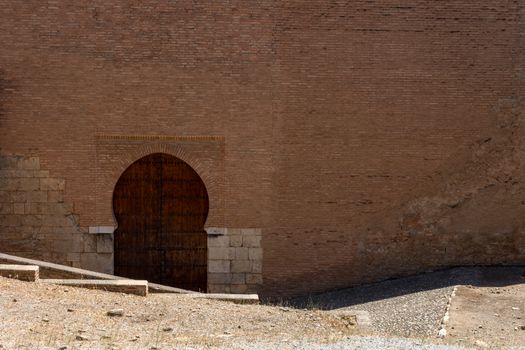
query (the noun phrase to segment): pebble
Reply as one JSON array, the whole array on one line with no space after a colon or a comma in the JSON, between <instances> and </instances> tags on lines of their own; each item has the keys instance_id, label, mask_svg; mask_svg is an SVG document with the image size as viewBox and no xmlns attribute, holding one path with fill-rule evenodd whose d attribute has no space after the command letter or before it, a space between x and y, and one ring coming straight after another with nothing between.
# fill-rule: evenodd
<instances>
[{"instance_id":1,"label":"pebble","mask_svg":"<svg viewBox=\"0 0 525 350\"><path fill-rule=\"evenodd\" d=\"M124 310L122 309L114 309L107 311L107 316L114 317L122 317L124 314Z\"/></svg>"},{"instance_id":2,"label":"pebble","mask_svg":"<svg viewBox=\"0 0 525 350\"><path fill-rule=\"evenodd\" d=\"M165 327L161 329L163 330L162 331L166 332L170 332L174 330L173 329L172 327Z\"/></svg>"},{"instance_id":3,"label":"pebble","mask_svg":"<svg viewBox=\"0 0 525 350\"><path fill-rule=\"evenodd\" d=\"M87 341L90 339L87 337L82 335L78 335L74 338L77 340L82 341Z\"/></svg>"},{"instance_id":4,"label":"pebble","mask_svg":"<svg viewBox=\"0 0 525 350\"><path fill-rule=\"evenodd\" d=\"M488 348L488 344L485 342L480 340L476 340L475 343L476 346L479 347L484 348Z\"/></svg>"}]
</instances>

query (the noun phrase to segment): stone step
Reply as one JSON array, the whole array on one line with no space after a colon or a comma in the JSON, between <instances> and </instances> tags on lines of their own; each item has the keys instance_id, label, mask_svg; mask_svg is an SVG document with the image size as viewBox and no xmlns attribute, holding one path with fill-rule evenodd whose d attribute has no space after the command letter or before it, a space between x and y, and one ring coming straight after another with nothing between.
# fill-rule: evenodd
<instances>
[{"instance_id":1,"label":"stone step","mask_svg":"<svg viewBox=\"0 0 525 350\"><path fill-rule=\"evenodd\" d=\"M81 279L104 280L127 280L127 278L97 272L48 262L20 257L2 253L0 253L0 263L5 263L27 265L36 265L40 267L40 277L47 279ZM197 292L151 283L149 283L149 292L166 293L178 293L182 294L197 293Z\"/></svg>"},{"instance_id":2,"label":"stone step","mask_svg":"<svg viewBox=\"0 0 525 350\"><path fill-rule=\"evenodd\" d=\"M223 301L227 301L240 304L259 304L259 298L257 294L232 294L210 293L207 294L203 293L197 293L195 294L189 294L190 297L199 299L210 299Z\"/></svg>"},{"instance_id":3,"label":"stone step","mask_svg":"<svg viewBox=\"0 0 525 350\"><path fill-rule=\"evenodd\" d=\"M34 265L26 265L4 264L0 264L0 276L5 277L17 279L23 281L32 281L30 282L38 281L39 277L39 267Z\"/></svg>"},{"instance_id":4,"label":"stone step","mask_svg":"<svg viewBox=\"0 0 525 350\"><path fill-rule=\"evenodd\" d=\"M148 282L144 280L105 280L83 279L40 279L39 283L47 284L51 284L67 286L101 290L113 292L117 292L142 296L147 296L148 292Z\"/></svg>"}]
</instances>

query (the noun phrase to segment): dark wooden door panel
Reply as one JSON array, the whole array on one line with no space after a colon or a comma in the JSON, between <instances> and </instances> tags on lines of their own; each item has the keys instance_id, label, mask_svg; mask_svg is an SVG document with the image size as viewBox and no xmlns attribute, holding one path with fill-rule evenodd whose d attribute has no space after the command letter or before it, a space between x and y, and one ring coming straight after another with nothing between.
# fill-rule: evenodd
<instances>
[{"instance_id":1,"label":"dark wooden door panel","mask_svg":"<svg viewBox=\"0 0 525 350\"><path fill-rule=\"evenodd\" d=\"M209 206L206 188L197 173L186 163L170 155L158 153L143 158L132 164L123 174L116 185L114 195L114 211L119 225L115 233L115 274L127 277L145 279L155 282L187 289L206 291L207 279L207 238L204 228Z\"/></svg>"}]
</instances>

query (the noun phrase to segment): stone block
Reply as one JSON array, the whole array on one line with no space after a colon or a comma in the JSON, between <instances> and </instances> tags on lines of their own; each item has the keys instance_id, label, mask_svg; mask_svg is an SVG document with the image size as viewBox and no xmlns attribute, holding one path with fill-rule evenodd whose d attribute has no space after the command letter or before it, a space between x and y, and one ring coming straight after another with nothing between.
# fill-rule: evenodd
<instances>
[{"instance_id":1,"label":"stone block","mask_svg":"<svg viewBox=\"0 0 525 350\"><path fill-rule=\"evenodd\" d=\"M0 178L37 178L48 177L49 175L49 171L31 170L0 170Z\"/></svg>"},{"instance_id":2,"label":"stone block","mask_svg":"<svg viewBox=\"0 0 525 350\"><path fill-rule=\"evenodd\" d=\"M0 184L3 189L10 191L35 191L39 189L39 179L35 178L9 178L7 179L0 179Z\"/></svg>"},{"instance_id":3,"label":"stone block","mask_svg":"<svg viewBox=\"0 0 525 350\"><path fill-rule=\"evenodd\" d=\"M67 261L72 262L80 262L80 253L68 253L67 256Z\"/></svg>"},{"instance_id":4,"label":"stone block","mask_svg":"<svg viewBox=\"0 0 525 350\"><path fill-rule=\"evenodd\" d=\"M231 236L230 237L230 246L233 247L241 247L242 245L242 235L233 235Z\"/></svg>"},{"instance_id":5,"label":"stone block","mask_svg":"<svg viewBox=\"0 0 525 350\"><path fill-rule=\"evenodd\" d=\"M22 158L17 156L13 156L3 155L5 156L0 156L0 169L3 169L16 168L18 161L18 160Z\"/></svg>"},{"instance_id":6,"label":"stone block","mask_svg":"<svg viewBox=\"0 0 525 350\"><path fill-rule=\"evenodd\" d=\"M234 255L234 251L232 248L216 247L209 247L208 250L208 259L213 260L229 260L233 259Z\"/></svg>"},{"instance_id":7,"label":"stone block","mask_svg":"<svg viewBox=\"0 0 525 350\"><path fill-rule=\"evenodd\" d=\"M251 261L251 272L254 273L262 273L262 260L260 261Z\"/></svg>"},{"instance_id":8,"label":"stone block","mask_svg":"<svg viewBox=\"0 0 525 350\"><path fill-rule=\"evenodd\" d=\"M15 239L4 239L2 236L0 239L0 251L7 251L15 253L23 253L26 257L28 252L35 253L35 242L32 237L25 237L19 237Z\"/></svg>"},{"instance_id":9,"label":"stone block","mask_svg":"<svg viewBox=\"0 0 525 350\"><path fill-rule=\"evenodd\" d=\"M106 234L96 235L96 244L97 248L96 248L98 253L113 253L113 239L112 235Z\"/></svg>"},{"instance_id":10,"label":"stone block","mask_svg":"<svg viewBox=\"0 0 525 350\"><path fill-rule=\"evenodd\" d=\"M13 206L11 203L7 202L0 202L0 214L13 214ZM1 226L1 222L0 224Z\"/></svg>"},{"instance_id":11,"label":"stone block","mask_svg":"<svg viewBox=\"0 0 525 350\"><path fill-rule=\"evenodd\" d=\"M211 236L221 236L226 235L227 231L227 229L226 228L216 227L209 227L205 228L206 233Z\"/></svg>"},{"instance_id":12,"label":"stone block","mask_svg":"<svg viewBox=\"0 0 525 350\"><path fill-rule=\"evenodd\" d=\"M16 167L17 169L26 170L39 170L40 168L39 158L37 157L31 157L27 158L19 158L16 163Z\"/></svg>"},{"instance_id":13,"label":"stone block","mask_svg":"<svg viewBox=\"0 0 525 350\"><path fill-rule=\"evenodd\" d=\"M37 178L21 178L20 181L21 190L26 191L34 191L39 190L40 184L40 180Z\"/></svg>"},{"instance_id":14,"label":"stone block","mask_svg":"<svg viewBox=\"0 0 525 350\"><path fill-rule=\"evenodd\" d=\"M243 228L242 230L241 228L241 233L243 236L258 235L260 236L261 234L261 229L259 228Z\"/></svg>"},{"instance_id":15,"label":"stone block","mask_svg":"<svg viewBox=\"0 0 525 350\"><path fill-rule=\"evenodd\" d=\"M37 170L39 171L32 171L33 177L38 178L42 178L49 177L49 171Z\"/></svg>"},{"instance_id":16,"label":"stone block","mask_svg":"<svg viewBox=\"0 0 525 350\"><path fill-rule=\"evenodd\" d=\"M231 285L230 290L231 293L240 293L238 294L246 293L247 291L247 286L244 284L240 284L236 285Z\"/></svg>"},{"instance_id":17,"label":"stone block","mask_svg":"<svg viewBox=\"0 0 525 350\"><path fill-rule=\"evenodd\" d=\"M13 206L13 213L16 214L24 214L25 212L25 204L23 203L14 203Z\"/></svg>"},{"instance_id":18,"label":"stone block","mask_svg":"<svg viewBox=\"0 0 525 350\"><path fill-rule=\"evenodd\" d=\"M20 179L16 178L0 178L0 187L2 190L9 191L21 191L21 184Z\"/></svg>"},{"instance_id":19,"label":"stone block","mask_svg":"<svg viewBox=\"0 0 525 350\"><path fill-rule=\"evenodd\" d=\"M29 232L20 232L23 231L18 229L22 228L27 229L27 227L13 227L17 230L8 230L8 228L4 227L3 227L0 232L0 240L10 241L11 239L12 241L19 240L31 240L33 237L33 233ZM0 245L0 251L2 251L2 245ZM32 229L32 226L28 228Z\"/></svg>"},{"instance_id":20,"label":"stone block","mask_svg":"<svg viewBox=\"0 0 525 350\"><path fill-rule=\"evenodd\" d=\"M236 247L238 248L232 248L235 249L235 260L249 260L248 248L240 247Z\"/></svg>"},{"instance_id":21,"label":"stone block","mask_svg":"<svg viewBox=\"0 0 525 350\"><path fill-rule=\"evenodd\" d=\"M249 284L257 284L259 285L263 283L263 281L262 274L246 274L246 283Z\"/></svg>"},{"instance_id":22,"label":"stone block","mask_svg":"<svg viewBox=\"0 0 525 350\"><path fill-rule=\"evenodd\" d=\"M243 273L234 273L233 275L232 273L231 283L232 285L237 284L246 284L245 274Z\"/></svg>"},{"instance_id":23,"label":"stone block","mask_svg":"<svg viewBox=\"0 0 525 350\"><path fill-rule=\"evenodd\" d=\"M208 263L208 271L211 273L229 273L230 271L230 261L228 260L210 260Z\"/></svg>"},{"instance_id":24,"label":"stone block","mask_svg":"<svg viewBox=\"0 0 525 350\"><path fill-rule=\"evenodd\" d=\"M88 231L88 233L93 234L113 234L115 230L115 227L113 226L89 226Z\"/></svg>"},{"instance_id":25,"label":"stone block","mask_svg":"<svg viewBox=\"0 0 525 350\"><path fill-rule=\"evenodd\" d=\"M24 177L17 174L18 170L0 170L0 178L11 178Z\"/></svg>"},{"instance_id":26,"label":"stone block","mask_svg":"<svg viewBox=\"0 0 525 350\"><path fill-rule=\"evenodd\" d=\"M196 299L207 299L225 301L232 302L238 304L257 304L260 302L259 298L257 294L245 294L247 293L239 294L240 293L232 294L222 294L218 292L211 292L207 293L194 293L187 295L190 297ZM241 290L244 288L239 288L237 289ZM229 293L230 288L229 290L225 293Z\"/></svg>"},{"instance_id":27,"label":"stone block","mask_svg":"<svg viewBox=\"0 0 525 350\"><path fill-rule=\"evenodd\" d=\"M20 219L21 225L30 226L40 226L42 223L42 215L20 215Z\"/></svg>"},{"instance_id":28,"label":"stone block","mask_svg":"<svg viewBox=\"0 0 525 350\"><path fill-rule=\"evenodd\" d=\"M90 235L83 235L82 239L83 243L83 251L87 253L89 252L93 252L93 253L97 251L97 240L96 236Z\"/></svg>"},{"instance_id":29,"label":"stone block","mask_svg":"<svg viewBox=\"0 0 525 350\"><path fill-rule=\"evenodd\" d=\"M68 227L72 226L72 224L65 215L41 215L42 221L41 225L44 226L51 227L55 226L60 227Z\"/></svg>"},{"instance_id":30,"label":"stone block","mask_svg":"<svg viewBox=\"0 0 525 350\"><path fill-rule=\"evenodd\" d=\"M211 284L211 282L208 286L208 292L211 293L230 293L230 284Z\"/></svg>"},{"instance_id":31,"label":"stone block","mask_svg":"<svg viewBox=\"0 0 525 350\"><path fill-rule=\"evenodd\" d=\"M47 192L48 196L48 201L51 202L56 202L60 203L64 202L64 198L63 191L49 191Z\"/></svg>"},{"instance_id":32,"label":"stone block","mask_svg":"<svg viewBox=\"0 0 525 350\"><path fill-rule=\"evenodd\" d=\"M232 274L230 273L209 273L208 276L208 283L211 284L230 284L232 280Z\"/></svg>"},{"instance_id":33,"label":"stone block","mask_svg":"<svg viewBox=\"0 0 525 350\"><path fill-rule=\"evenodd\" d=\"M62 203L55 203L44 202L40 203L25 203L26 209L26 214L35 214L56 215L64 215L68 212L64 208Z\"/></svg>"},{"instance_id":34,"label":"stone block","mask_svg":"<svg viewBox=\"0 0 525 350\"><path fill-rule=\"evenodd\" d=\"M247 288L246 293L249 294L257 294L261 288L261 286L256 284L246 284Z\"/></svg>"},{"instance_id":35,"label":"stone block","mask_svg":"<svg viewBox=\"0 0 525 350\"><path fill-rule=\"evenodd\" d=\"M229 236L241 235L242 233L241 229L237 228L229 228L228 227L227 232Z\"/></svg>"},{"instance_id":36,"label":"stone block","mask_svg":"<svg viewBox=\"0 0 525 350\"><path fill-rule=\"evenodd\" d=\"M262 248L249 248L249 260L253 260L260 261L262 260L263 254Z\"/></svg>"},{"instance_id":37,"label":"stone block","mask_svg":"<svg viewBox=\"0 0 525 350\"><path fill-rule=\"evenodd\" d=\"M231 262L231 271L234 273L250 272L251 270L251 265L249 260L235 260Z\"/></svg>"},{"instance_id":38,"label":"stone block","mask_svg":"<svg viewBox=\"0 0 525 350\"><path fill-rule=\"evenodd\" d=\"M42 240L39 239L36 243L37 247L42 251L65 253L82 252L83 248L83 242L79 239L75 239L69 235L69 237L65 236L64 239L54 240L48 240L50 239Z\"/></svg>"},{"instance_id":39,"label":"stone block","mask_svg":"<svg viewBox=\"0 0 525 350\"><path fill-rule=\"evenodd\" d=\"M99 272L111 274L113 273L113 254L86 253L81 253L81 265L83 269Z\"/></svg>"},{"instance_id":40,"label":"stone block","mask_svg":"<svg viewBox=\"0 0 525 350\"><path fill-rule=\"evenodd\" d=\"M65 181L61 179L49 178L42 178L38 181L40 181L40 189L44 191L63 191L65 188Z\"/></svg>"},{"instance_id":41,"label":"stone block","mask_svg":"<svg viewBox=\"0 0 525 350\"><path fill-rule=\"evenodd\" d=\"M4 264L0 264L0 276L5 277L17 279L24 281L29 281L33 282L39 280L39 267L31 265L20 265Z\"/></svg>"},{"instance_id":42,"label":"stone block","mask_svg":"<svg viewBox=\"0 0 525 350\"><path fill-rule=\"evenodd\" d=\"M256 248L262 247L261 246L261 236L259 235L251 235L247 236L243 236L243 247Z\"/></svg>"},{"instance_id":43,"label":"stone block","mask_svg":"<svg viewBox=\"0 0 525 350\"><path fill-rule=\"evenodd\" d=\"M145 296L148 294L148 282L144 280L105 280L83 279L45 279L40 281L40 283L50 284L54 284L73 287L77 287L102 290L113 292L117 292Z\"/></svg>"},{"instance_id":44,"label":"stone block","mask_svg":"<svg viewBox=\"0 0 525 350\"><path fill-rule=\"evenodd\" d=\"M64 237L64 235L67 235L71 234L74 229L75 228L67 227L47 227L41 226L43 227L39 227L39 234L54 235L61 238L62 240Z\"/></svg>"},{"instance_id":45,"label":"stone block","mask_svg":"<svg viewBox=\"0 0 525 350\"><path fill-rule=\"evenodd\" d=\"M222 248L230 247L230 243L229 236L208 236L208 247L224 247Z\"/></svg>"},{"instance_id":46,"label":"stone block","mask_svg":"<svg viewBox=\"0 0 525 350\"><path fill-rule=\"evenodd\" d=\"M25 201L28 202L47 202L48 198L47 195L49 194L45 191L31 191L29 192L25 192Z\"/></svg>"},{"instance_id":47,"label":"stone block","mask_svg":"<svg viewBox=\"0 0 525 350\"><path fill-rule=\"evenodd\" d=\"M0 215L0 220L1 226L7 227L11 227L20 226L22 225L21 221L22 217L21 215L16 215L9 214L5 215Z\"/></svg>"}]
</instances>

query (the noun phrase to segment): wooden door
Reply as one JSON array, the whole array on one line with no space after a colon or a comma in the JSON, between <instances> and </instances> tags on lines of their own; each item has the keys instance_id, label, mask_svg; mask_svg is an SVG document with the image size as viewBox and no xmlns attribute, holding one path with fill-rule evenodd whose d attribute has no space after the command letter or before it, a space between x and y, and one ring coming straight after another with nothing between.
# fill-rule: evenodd
<instances>
[{"instance_id":1,"label":"wooden door","mask_svg":"<svg viewBox=\"0 0 525 350\"><path fill-rule=\"evenodd\" d=\"M142 158L131 165L122 175L115 188L113 199L113 206L118 225L114 235L114 243L115 275L137 279L145 279L152 282L197 291L207 291L207 236L204 230L204 225L208 212L208 196L204 183L198 175L188 164L173 156L161 153L157 153Z\"/></svg>"}]
</instances>

